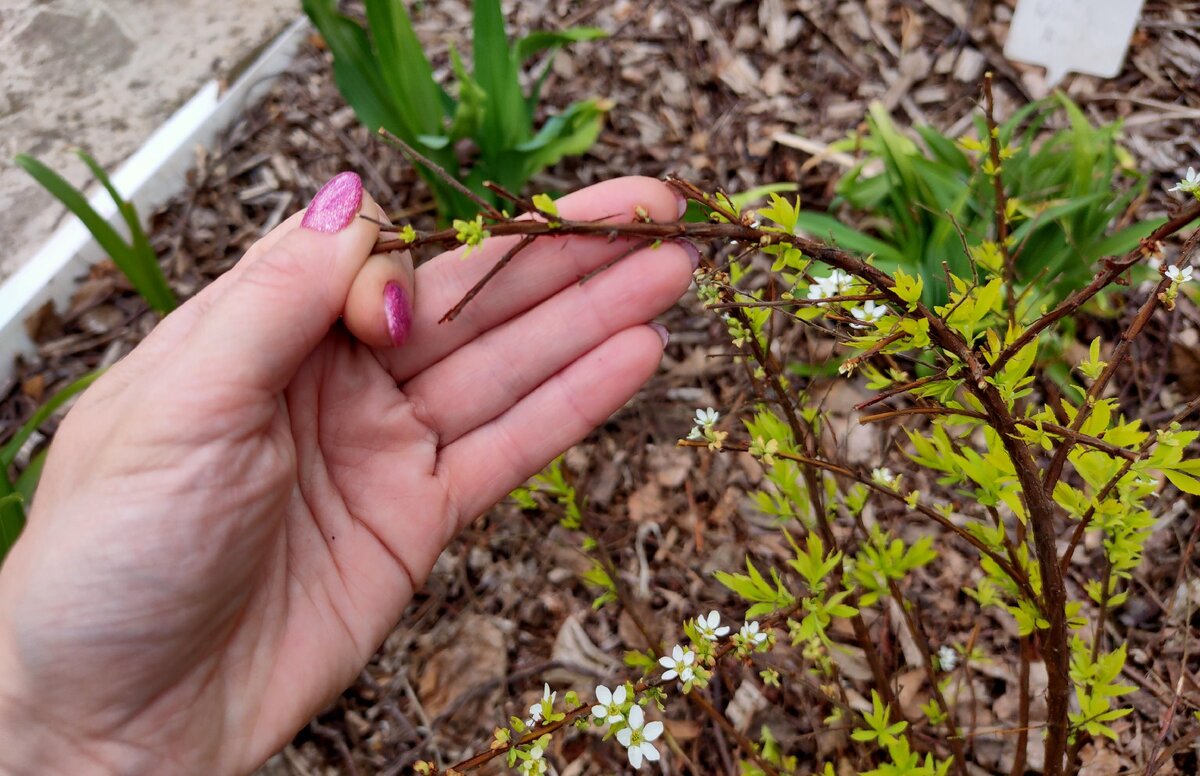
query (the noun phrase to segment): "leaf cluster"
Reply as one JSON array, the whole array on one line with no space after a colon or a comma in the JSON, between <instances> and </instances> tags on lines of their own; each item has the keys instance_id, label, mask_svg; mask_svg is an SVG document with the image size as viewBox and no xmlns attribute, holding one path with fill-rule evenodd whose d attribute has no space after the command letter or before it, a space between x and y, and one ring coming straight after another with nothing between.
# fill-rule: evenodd
<instances>
[{"instance_id":1,"label":"leaf cluster","mask_svg":"<svg viewBox=\"0 0 1200 776\"><path fill-rule=\"evenodd\" d=\"M594 99L577 101L535 126L542 87L550 71L552 56L545 56L527 93L521 86L521 71L532 59L573 43L605 37L598 28L580 27L557 31L536 31L509 43L499 0L475 0L473 11L472 71L468 71L458 51L451 46L450 63L457 85L453 96L440 85L414 31L404 0L366 0L366 24L338 11L336 0L303 0L304 11L320 31L333 54L333 72L337 86L362 123L374 131L383 128L416 149L486 201L498 203L497 195L482 184L489 180L518 193L532 175L566 156L584 153L597 139L609 103ZM422 167L421 174L431 186L443 220L471 220L478 212L478 206L433 171ZM469 141L477 152L469 166L459 164L459 142Z\"/></svg>"}]
</instances>

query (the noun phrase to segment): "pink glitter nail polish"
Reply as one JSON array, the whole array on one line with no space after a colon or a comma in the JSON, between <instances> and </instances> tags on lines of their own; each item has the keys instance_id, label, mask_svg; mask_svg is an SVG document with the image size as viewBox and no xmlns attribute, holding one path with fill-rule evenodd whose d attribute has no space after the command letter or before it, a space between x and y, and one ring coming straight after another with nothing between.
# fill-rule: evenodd
<instances>
[{"instance_id":1,"label":"pink glitter nail polish","mask_svg":"<svg viewBox=\"0 0 1200 776\"><path fill-rule=\"evenodd\" d=\"M318 232L329 234L340 232L350 224L358 213L361 206L363 191L361 179L355 172L343 172L330 179L313 198L301 223L303 227Z\"/></svg>"},{"instance_id":2,"label":"pink glitter nail polish","mask_svg":"<svg viewBox=\"0 0 1200 776\"><path fill-rule=\"evenodd\" d=\"M399 347L406 341L411 327L412 312L408 295L400 285L393 281L387 281L384 292L384 301L385 315L388 331L395 346Z\"/></svg>"}]
</instances>

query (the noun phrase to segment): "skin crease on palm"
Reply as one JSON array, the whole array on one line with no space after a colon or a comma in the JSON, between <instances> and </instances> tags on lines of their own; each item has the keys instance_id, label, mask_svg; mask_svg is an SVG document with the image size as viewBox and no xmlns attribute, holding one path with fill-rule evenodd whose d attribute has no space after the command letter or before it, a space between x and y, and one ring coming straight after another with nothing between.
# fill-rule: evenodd
<instances>
[{"instance_id":1,"label":"skin crease on palm","mask_svg":"<svg viewBox=\"0 0 1200 776\"><path fill-rule=\"evenodd\" d=\"M351 683L390 630L442 551L461 528L620 408L654 372L661 358L664 334L647 323L686 291L697 254L679 243L637 251L582 285L577 279L626 252L628 243L576 236L543 240L521 253L453 323L436 322L509 246L495 238L465 258L449 252L413 270L408 255L368 256L379 232L372 222L356 217L334 234L305 228L298 213L256 244L235 268L165 319L152 335L83 395L58 429L25 533L0 571L0 773L248 773L281 747L320 709ZM640 206L657 222L677 219L681 202L663 182L626 177L592 186L559 201L564 218L630 220ZM407 340L394 348L382 300L389 280L415 301ZM361 213L383 213L365 193Z\"/></svg>"}]
</instances>

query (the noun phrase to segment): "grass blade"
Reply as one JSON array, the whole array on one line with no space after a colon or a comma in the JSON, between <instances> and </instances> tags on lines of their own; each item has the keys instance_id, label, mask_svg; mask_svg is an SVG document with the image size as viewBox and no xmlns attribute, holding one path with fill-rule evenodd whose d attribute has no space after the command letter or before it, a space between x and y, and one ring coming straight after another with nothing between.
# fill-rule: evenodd
<instances>
[{"instance_id":1,"label":"grass blade","mask_svg":"<svg viewBox=\"0 0 1200 776\"><path fill-rule=\"evenodd\" d=\"M150 305L165 314L174 309L178 303L167 282L152 246L133 205L121 196L102 167L84 149L76 149L75 153L84 162L111 197L128 228L132 243L127 262L136 267L145 290L130 276L131 281Z\"/></svg>"},{"instance_id":2,"label":"grass blade","mask_svg":"<svg viewBox=\"0 0 1200 776\"><path fill-rule=\"evenodd\" d=\"M104 370L98 370L88 373L70 383L41 405L8 442L0 450L0 467L5 468L12 465L21 447L32 434L66 402L87 388L102 374Z\"/></svg>"},{"instance_id":3,"label":"grass blade","mask_svg":"<svg viewBox=\"0 0 1200 776\"><path fill-rule=\"evenodd\" d=\"M135 246L125 242L118 232L92 207L83 194L50 168L29 155L20 154L13 160L78 218L97 242L152 308L164 314L175 307L175 299L163 280L161 287L151 278L147 276L147 262L137 256ZM157 267L156 257L153 264Z\"/></svg>"}]
</instances>

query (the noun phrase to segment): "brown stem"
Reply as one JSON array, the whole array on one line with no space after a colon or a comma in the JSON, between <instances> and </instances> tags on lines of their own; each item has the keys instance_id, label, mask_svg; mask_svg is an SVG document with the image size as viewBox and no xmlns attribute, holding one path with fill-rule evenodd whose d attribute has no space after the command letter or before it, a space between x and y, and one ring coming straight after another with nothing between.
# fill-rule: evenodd
<instances>
[{"instance_id":1,"label":"brown stem","mask_svg":"<svg viewBox=\"0 0 1200 776\"><path fill-rule=\"evenodd\" d=\"M899 607L912 637L922 655L924 668L935 700L941 710L946 716L946 723L948 730L947 742L954 756L955 771L962 776L967 776L966 761L962 738L953 718L953 713L940 689L927 634L919 619L904 598L895 580L888 579L889 590L894 600Z\"/></svg>"},{"instance_id":2,"label":"brown stem","mask_svg":"<svg viewBox=\"0 0 1200 776\"><path fill-rule=\"evenodd\" d=\"M946 375L944 368L935 373L888 389L868 400L855 405L855 409L860 411L898 395L939 380L945 379Z\"/></svg>"},{"instance_id":3,"label":"brown stem","mask_svg":"<svg viewBox=\"0 0 1200 776\"><path fill-rule=\"evenodd\" d=\"M533 236L525 236L505 253L464 296L461 300L440 319L439 324L454 320L462 311L492 279L501 270L519 253L530 245L537 239Z\"/></svg>"},{"instance_id":4,"label":"brown stem","mask_svg":"<svg viewBox=\"0 0 1200 776\"><path fill-rule=\"evenodd\" d=\"M749 338L749 344L755 360L762 366L780 402L790 428L797 442L802 442L813 457L816 453L818 442L811 429L802 424L784 384L780 366L753 334ZM895 696L887 672L868 627L857 607L857 594L851 591L848 597L849 605L857 611L849 618L857 643L863 651L883 700L892 710L893 719L898 722L904 719L902 709ZM840 544L832 529L823 501L823 489L816 473L818 468L807 462L816 458L800 456L799 461L819 534L831 551L840 549ZM749 331L754 331L744 310L735 309L732 314ZM839 577L844 571L840 563L837 572Z\"/></svg>"},{"instance_id":5,"label":"brown stem","mask_svg":"<svg viewBox=\"0 0 1200 776\"><path fill-rule=\"evenodd\" d=\"M1014 356L1037 337L1039 333L1060 320L1073 314L1081 306L1110 284L1136 263L1156 253L1158 243L1181 230L1200 217L1200 200L1191 203L1141 241L1140 245L1119 259L1111 258L1103 261L1103 268L1088 285L1075 291L1050 312L1044 315L1031 324L1007 347L998 355L996 360L987 371L987 376L993 376Z\"/></svg>"},{"instance_id":6,"label":"brown stem","mask_svg":"<svg viewBox=\"0 0 1200 776\"><path fill-rule=\"evenodd\" d=\"M391 133L385 128L381 127L377 132L386 142L396 147L413 161L424 166L457 191L467 197L492 219L504 219L503 214L492 204L461 183L456 177L452 176L442 167L421 154L403 140Z\"/></svg>"},{"instance_id":7,"label":"brown stem","mask_svg":"<svg viewBox=\"0 0 1200 776\"><path fill-rule=\"evenodd\" d=\"M759 755L755 746L746 736L739 732L723 713L718 710L706 699L697 690L687 695L689 701L695 705L711 718L728 734L736 741L738 745L759 768L769 776L780 776L779 770Z\"/></svg>"},{"instance_id":8,"label":"brown stem","mask_svg":"<svg viewBox=\"0 0 1200 776\"><path fill-rule=\"evenodd\" d=\"M999 143L998 129L995 119L995 103L993 93L993 73L986 72L983 79L983 91L985 106L984 114L988 133L988 144L989 156L993 170L992 176L995 199L995 228L998 246L1003 260L1006 301L1009 327L1013 328L1016 313L1015 294L1016 275L1015 264L1009 248L1009 226L1007 214L1007 200L1001 176L1001 151Z\"/></svg>"},{"instance_id":9,"label":"brown stem","mask_svg":"<svg viewBox=\"0 0 1200 776\"><path fill-rule=\"evenodd\" d=\"M1011 776L1023 776L1026 769L1031 700L1030 689L1031 648L1029 636L1020 637L1019 646L1020 659L1018 681L1019 702L1018 711L1018 730Z\"/></svg>"},{"instance_id":10,"label":"brown stem","mask_svg":"<svg viewBox=\"0 0 1200 776\"><path fill-rule=\"evenodd\" d=\"M1095 514L1096 508L1094 504L1103 503L1132 466L1133 461L1129 461L1114 474L1097 495L1092 506L1083 514L1078 522L1060 562L1060 566L1065 574L1071 562L1073 554ZM1200 407L1200 395L1192 400L1167 423L1168 427L1184 419ZM1158 435L1151 434L1137 451L1139 458L1143 458L1158 441Z\"/></svg>"},{"instance_id":11,"label":"brown stem","mask_svg":"<svg viewBox=\"0 0 1200 776\"><path fill-rule=\"evenodd\" d=\"M1029 598L1034 601L1036 596L1027 577L1006 558L990 548L971 533L949 521L944 515L918 501L912 510L932 520L961 538L982 554L992 559ZM848 468L822 460L792 453L776 452L773 456L791 460L853 480L877 492L907 505L907 500L903 494L881 485ZM749 452L749 445L727 441L722 444L721 451ZM677 445L687 447L707 447L707 442L700 440L680 440Z\"/></svg>"},{"instance_id":12,"label":"brown stem","mask_svg":"<svg viewBox=\"0 0 1200 776\"><path fill-rule=\"evenodd\" d=\"M1032 421L1023 419L1014 419L1018 425L1035 429L1039 427L1043 430L1072 442L1092 447L1109 455L1132 462L1140 460L1142 456L1138 452L1119 447L1098 438L1053 423ZM874 423L906 415L930 415L967 417L987 421L987 414L964 409L943 407L922 407L901 408L858 418L860 424Z\"/></svg>"}]
</instances>

